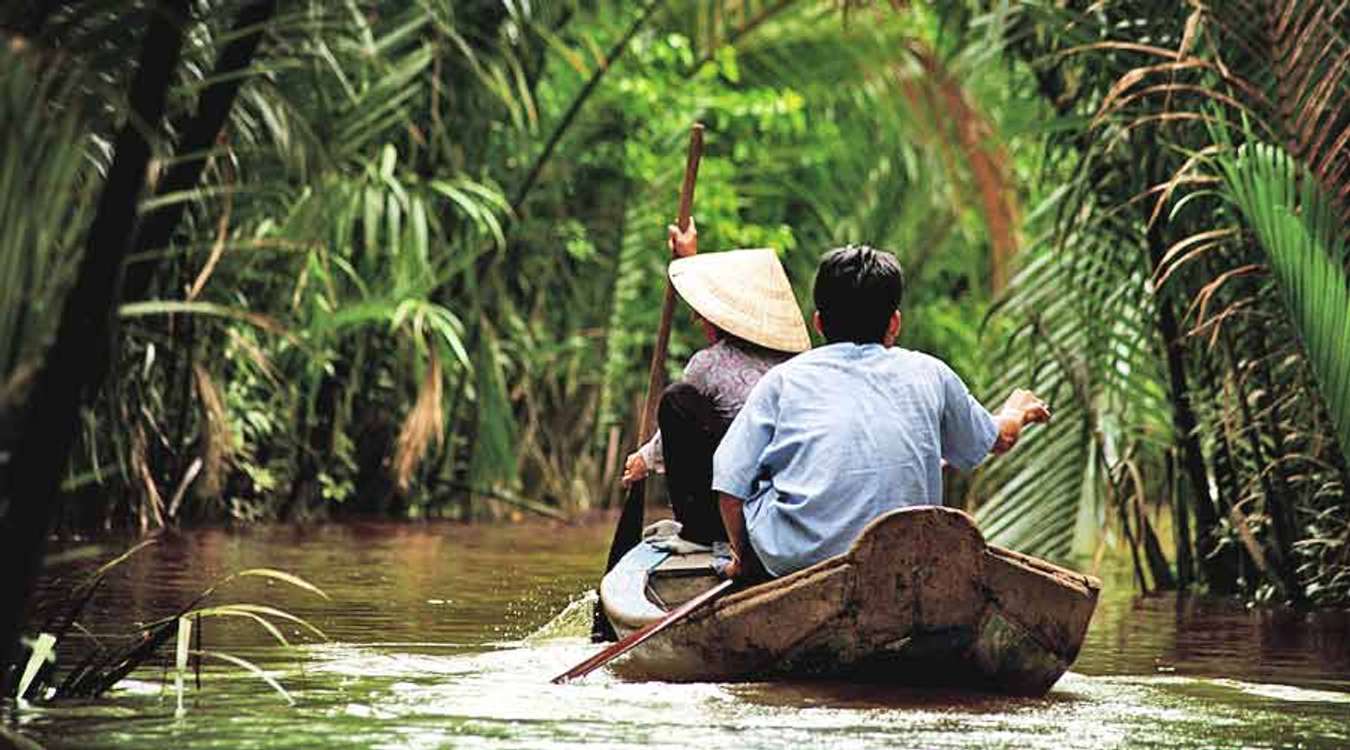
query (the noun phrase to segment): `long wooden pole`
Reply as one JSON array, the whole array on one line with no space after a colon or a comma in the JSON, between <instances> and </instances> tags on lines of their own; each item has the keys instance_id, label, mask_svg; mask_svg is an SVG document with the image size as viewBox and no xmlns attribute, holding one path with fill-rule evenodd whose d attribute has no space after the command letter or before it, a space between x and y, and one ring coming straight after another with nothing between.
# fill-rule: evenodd
<instances>
[{"instance_id":1,"label":"long wooden pole","mask_svg":"<svg viewBox=\"0 0 1350 750\"><path fill-rule=\"evenodd\" d=\"M664 381L665 364L676 297L675 291L667 277L660 321L650 364L647 390L637 432L637 445L642 446L656 430L656 413ZM605 569L607 574L629 550L639 542L644 519L645 481L637 480L629 485L619 520L613 536ZM701 157L703 141L703 124L697 123L692 126L677 215L677 227L683 232L689 227L696 180ZM592 637L597 640L613 640L613 634L597 602L593 620Z\"/></svg>"},{"instance_id":2,"label":"long wooden pole","mask_svg":"<svg viewBox=\"0 0 1350 750\"><path fill-rule=\"evenodd\" d=\"M649 624L629 635L611 646L552 679L552 683L561 684L584 676L626 653L662 631L687 617L715 599L734 585L735 581L729 579L723 581L680 606L660 620Z\"/></svg>"},{"instance_id":3,"label":"long wooden pole","mask_svg":"<svg viewBox=\"0 0 1350 750\"><path fill-rule=\"evenodd\" d=\"M644 408L639 424L638 445L644 444L656 431L656 412L664 385L665 365L674 310L677 295L667 276L665 287L662 312L655 345L649 368L649 376ZM692 204L702 149L703 126L697 123L691 128L690 140L677 217L677 227L682 232L687 231L690 225Z\"/></svg>"}]
</instances>

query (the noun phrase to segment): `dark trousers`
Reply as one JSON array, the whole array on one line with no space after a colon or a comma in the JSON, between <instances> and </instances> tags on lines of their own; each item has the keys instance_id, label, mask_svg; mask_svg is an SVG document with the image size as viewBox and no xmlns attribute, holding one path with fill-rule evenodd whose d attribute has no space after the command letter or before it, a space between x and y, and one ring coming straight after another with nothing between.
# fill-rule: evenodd
<instances>
[{"instance_id":1,"label":"dark trousers","mask_svg":"<svg viewBox=\"0 0 1350 750\"><path fill-rule=\"evenodd\" d=\"M658 409L658 423L661 431L667 486L675 519L683 525L681 536L688 540L705 544L728 538L720 516L718 498L711 488L714 453L731 422L718 415L710 399L686 382L675 382L664 390Z\"/></svg>"}]
</instances>

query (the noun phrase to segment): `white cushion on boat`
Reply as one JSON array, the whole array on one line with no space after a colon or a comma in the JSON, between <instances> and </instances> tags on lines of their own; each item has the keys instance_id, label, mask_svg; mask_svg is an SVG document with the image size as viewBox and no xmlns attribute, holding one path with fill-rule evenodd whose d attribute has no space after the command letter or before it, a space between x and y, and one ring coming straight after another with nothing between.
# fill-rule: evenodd
<instances>
[{"instance_id":1,"label":"white cushion on boat","mask_svg":"<svg viewBox=\"0 0 1350 750\"><path fill-rule=\"evenodd\" d=\"M662 519L646 527L643 532L643 539L656 549L676 554L685 555L700 552L710 552L713 547L681 538L678 533L682 530L682 524L672 519Z\"/></svg>"}]
</instances>

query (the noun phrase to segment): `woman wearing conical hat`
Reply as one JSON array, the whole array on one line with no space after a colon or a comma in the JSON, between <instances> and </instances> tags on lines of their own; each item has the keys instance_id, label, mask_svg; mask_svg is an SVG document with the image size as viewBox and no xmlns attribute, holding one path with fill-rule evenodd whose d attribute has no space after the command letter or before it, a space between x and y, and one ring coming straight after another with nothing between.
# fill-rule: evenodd
<instances>
[{"instance_id":1,"label":"woman wearing conical hat","mask_svg":"<svg viewBox=\"0 0 1350 750\"><path fill-rule=\"evenodd\" d=\"M746 400L751 389L766 371L811 346L802 316L785 273L773 249L755 249L696 254L697 234L692 219L686 233L670 226L669 241L679 257L668 266L671 284L692 309L710 344L692 355L681 379L664 390L658 409L658 431L648 443L627 458L623 478L625 484L646 476L649 471L665 472L674 515L682 525L681 537L704 544L727 539L719 513L717 498L711 489L713 455L724 433Z\"/></svg>"}]
</instances>

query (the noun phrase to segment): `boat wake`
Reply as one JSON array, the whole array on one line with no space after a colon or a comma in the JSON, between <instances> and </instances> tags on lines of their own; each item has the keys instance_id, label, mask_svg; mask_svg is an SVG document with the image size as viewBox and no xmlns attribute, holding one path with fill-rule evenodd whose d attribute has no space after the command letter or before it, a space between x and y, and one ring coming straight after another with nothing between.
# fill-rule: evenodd
<instances>
[{"instance_id":1,"label":"boat wake","mask_svg":"<svg viewBox=\"0 0 1350 750\"><path fill-rule=\"evenodd\" d=\"M598 600L598 593L592 588L573 598L557 615L521 640L527 644L544 641L571 638L587 638L590 633L594 608Z\"/></svg>"}]
</instances>

